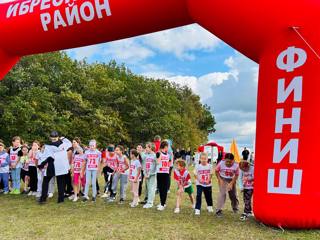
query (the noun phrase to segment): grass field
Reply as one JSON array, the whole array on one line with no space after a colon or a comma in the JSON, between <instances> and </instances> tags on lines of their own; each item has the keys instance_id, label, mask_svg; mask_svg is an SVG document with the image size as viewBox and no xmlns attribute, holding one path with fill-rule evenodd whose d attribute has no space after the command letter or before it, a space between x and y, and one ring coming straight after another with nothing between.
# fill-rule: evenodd
<instances>
[{"instance_id":1,"label":"grass field","mask_svg":"<svg viewBox=\"0 0 320 240\"><path fill-rule=\"evenodd\" d=\"M116 203L107 204L103 200L99 198L96 203L89 202L85 203L80 202L74 203L67 200L64 204L56 205L56 195L45 205L39 206L36 202L34 197L0 195L0 206L1 210L0 219L0 240L13 239L129 239L133 240L140 239L223 239L227 240L240 239L259 239L263 240L270 239L299 239L316 240L320 239L320 231L282 231L264 226L255 221L254 219L244 222L239 221L240 214L233 214L230 209L230 203L228 200L225 209L223 218L216 218L213 214L209 214L205 211L206 207L205 202L201 216L194 216L186 195L181 213L177 215L173 213L175 197L175 185L172 184L171 191L169 195L168 208L163 212L158 212L155 208L151 209L144 209L140 206L132 210L128 204L131 199L131 194L128 193L128 201L123 206ZM214 202L217 196L216 186L214 186ZM158 194L156 197L156 205L159 201Z\"/></svg>"}]
</instances>

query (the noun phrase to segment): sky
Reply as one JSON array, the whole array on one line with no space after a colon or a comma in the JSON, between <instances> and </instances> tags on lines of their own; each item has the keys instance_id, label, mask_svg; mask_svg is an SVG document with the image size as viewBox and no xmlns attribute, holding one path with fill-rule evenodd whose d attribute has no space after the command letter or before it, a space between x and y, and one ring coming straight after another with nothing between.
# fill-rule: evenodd
<instances>
[{"instance_id":1,"label":"sky","mask_svg":"<svg viewBox=\"0 0 320 240\"><path fill-rule=\"evenodd\" d=\"M118 41L69 50L67 52L72 58L80 60L85 58L89 62L108 62L113 59L119 63L124 63L132 72L149 77L165 79L183 85L189 86L195 93L199 95L203 104L209 105L216 119L216 132L208 138L228 148L233 138L237 140L239 147L252 147L254 141L255 133L256 104L258 65L239 53L197 24L187 26L155 33Z\"/></svg>"}]
</instances>

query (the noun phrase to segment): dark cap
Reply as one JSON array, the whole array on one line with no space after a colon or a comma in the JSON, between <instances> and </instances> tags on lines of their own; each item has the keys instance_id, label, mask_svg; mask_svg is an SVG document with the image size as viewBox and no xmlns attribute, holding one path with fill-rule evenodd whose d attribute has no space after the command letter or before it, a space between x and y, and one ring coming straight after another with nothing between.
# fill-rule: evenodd
<instances>
[{"instance_id":1,"label":"dark cap","mask_svg":"<svg viewBox=\"0 0 320 240\"><path fill-rule=\"evenodd\" d=\"M114 152L114 147L110 146L109 145L107 149L108 151L109 152Z\"/></svg>"},{"instance_id":2,"label":"dark cap","mask_svg":"<svg viewBox=\"0 0 320 240\"><path fill-rule=\"evenodd\" d=\"M59 133L56 131L52 131L50 134L51 139L52 138L56 138L59 137Z\"/></svg>"}]
</instances>

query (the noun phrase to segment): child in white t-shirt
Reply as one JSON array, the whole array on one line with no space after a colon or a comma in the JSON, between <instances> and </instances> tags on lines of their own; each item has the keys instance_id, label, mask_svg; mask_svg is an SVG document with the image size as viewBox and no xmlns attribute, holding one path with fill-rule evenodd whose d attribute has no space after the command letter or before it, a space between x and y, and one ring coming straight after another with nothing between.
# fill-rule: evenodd
<instances>
[{"instance_id":1,"label":"child in white t-shirt","mask_svg":"<svg viewBox=\"0 0 320 240\"><path fill-rule=\"evenodd\" d=\"M131 204L130 202L130 206L133 208L139 205L139 183L141 180L141 172L142 166L138 158L139 156L139 154L137 150L133 149L130 153L130 158L131 158L129 174L129 180L131 183L131 191L133 194L133 200Z\"/></svg>"},{"instance_id":2,"label":"child in white t-shirt","mask_svg":"<svg viewBox=\"0 0 320 240\"><path fill-rule=\"evenodd\" d=\"M240 167L239 183L241 192L243 192L244 210L244 212L241 217L240 220L245 220L250 216L252 215L252 200L254 185L254 168L248 161L242 160L239 165Z\"/></svg>"}]
</instances>

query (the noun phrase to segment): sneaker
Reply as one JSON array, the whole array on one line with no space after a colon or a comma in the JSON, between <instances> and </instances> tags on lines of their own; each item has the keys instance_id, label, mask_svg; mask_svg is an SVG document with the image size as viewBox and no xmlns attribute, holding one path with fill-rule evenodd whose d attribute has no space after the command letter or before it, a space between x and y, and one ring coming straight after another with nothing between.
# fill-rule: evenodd
<instances>
[{"instance_id":1,"label":"sneaker","mask_svg":"<svg viewBox=\"0 0 320 240\"><path fill-rule=\"evenodd\" d=\"M212 206L208 206L207 209L209 213L213 213L214 211L213 212L213 207Z\"/></svg>"},{"instance_id":2,"label":"sneaker","mask_svg":"<svg viewBox=\"0 0 320 240\"><path fill-rule=\"evenodd\" d=\"M222 217L223 216L222 211L223 210L217 210L216 213L217 218L218 217Z\"/></svg>"},{"instance_id":3,"label":"sneaker","mask_svg":"<svg viewBox=\"0 0 320 240\"><path fill-rule=\"evenodd\" d=\"M109 194L105 193L100 197L103 198L107 198L109 196L107 195Z\"/></svg>"},{"instance_id":4,"label":"sneaker","mask_svg":"<svg viewBox=\"0 0 320 240\"><path fill-rule=\"evenodd\" d=\"M154 206L152 204L148 204L148 203L144 205L143 208L146 209L152 208Z\"/></svg>"},{"instance_id":5,"label":"sneaker","mask_svg":"<svg viewBox=\"0 0 320 240\"><path fill-rule=\"evenodd\" d=\"M73 200L75 196L73 195L67 198L70 200Z\"/></svg>"},{"instance_id":6,"label":"sneaker","mask_svg":"<svg viewBox=\"0 0 320 240\"><path fill-rule=\"evenodd\" d=\"M20 190L19 189L15 189L13 192L14 195L18 195L21 194Z\"/></svg>"},{"instance_id":7,"label":"sneaker","mask_svg":"<svg viewBox=\"0 0 320 240\"><path fill-rule=\"evenodd\" d=\"M29 196L33 196L33 192L31 191L26 195Z\"/></svg>"},{"instance_id":8,"label":"sneaker","mask_svg":"<svg viewBox=\"0 0 320 240\"><path fill-rule=\"evenodd\" d=\"M82 202L87 202L89 199L89 197L85 196L84 196L82 200Z\"/></svg>"},{"instance_id":9,"label":"sneaker","mask_svg":"<svg viewBox=\"0 0 320 240\"><path fill-rule=\"evenodd\" d=\"M132 203L130 204L131 208L134 208L138 206L140 204L138 203Z\"/></svg>"},{"instance_id":10,"label":"sneaker","mask_svg":"<svg viewBox=\"0 0 320 240\"><path fill-rule=\"evenodd\" d=\"M174 211L175 214L179 214L180 212L180 208L175 208Z\"/></svg>"},{"instance_id":11,"label":"sneaker","mask_svg":"<svg viewBox=\"0 0 320 240\"><path fill-rule=\"evenodd\" d=\"M200 210L199 209L195 209L195 215L200 215Z\"/></svg>"},{"instance_id":12,"label":"sneaker","mask_svg":"<svg viewBox=\"0 0 320 240\"><path fill-rule=\"evenodd\" d=\"M113 202L117 199L114 197L110 197L108 200L109 203Z\"/></svg>"},{"instance_id":13,"label":"sneaker","mask_svg":"<svg viewBox=\"0 0 320 240\"><path fill-rule=\"evenodd\" d=\"M73 198L73 202L77 202L78 201L78 197L76 196Z\"/></svg>"},{"instance_id":14,"label":"sneaker","mask_svg":"<svg viewBox=\"0 0 320 240\"><path fill-rule=\"evenodd\" d=\"M165 206L159 205L161 206L157 208L158 211L162 211L165 210Z\"/></svg>"},{"instance_id":15,"label":"sneaker","mask_svg":"<svg viewBox=\"0 0 320 240\"><path fill-rule=\"evenodd\" d=\"M37 192L33 192L32 195L33 196L37 196Z\"/></svg>"},{"instance_id":16,"label":"sneaker","mask_svg":"<svg viewBox=\"0 0 320 240\"><path fill-rule=\"evenodd\" d=\"M4 192L2 193L6 195L10 193L8 191L4 191Z\"/></svg>"},{"instance_id":17,"label":"sneaker","mask_svg":"<svg viewBox=\"0 0 320 240\"><path fill-rule=\"evenodd\" d=\"M36 198L40 198L41 197L41 193L39 192L36 193Z\"/></svg>"},{"instance_id":18,"label":"sneaker","mask_svg":"<svg viewBox=\"0 0 320 240\"><path fill-rule=\"evenodd\" d=\"M248 215L244 213L243 213L240 218L241 221L246 221L248 219Z\"/></svg>"},{"instance_id":19,"label":"sneaker","mask_svg":"<svg viewBox=\"0 0 320 240\"><path fill-rule=\"evenodd\" d=\"M119 204L124 204L124 199L122 197L119 202Z\"/></svg>"},{"instance_id":20,"label":"sneaker","mask_svg":"<svg viewBox=\"0 0 320 240\"><path fill-rule=\"evenodd\" d=\"M53 193L49 193L48 196L48 198L52 198L53 197Z\"/></svg>"},{"instance_id":21,"label":"sneaker","mask_svg":"<svg viewBox=\"0 0 320 240\"><path fill-rule=\"evenodd\" d=\"M92 197L92 202L96 202L96 197Z\"/></svg>"}]
</instances>

